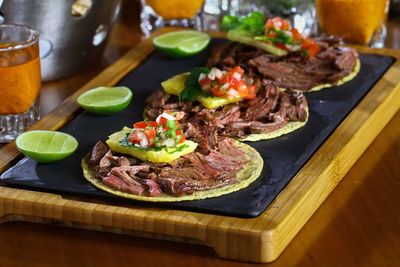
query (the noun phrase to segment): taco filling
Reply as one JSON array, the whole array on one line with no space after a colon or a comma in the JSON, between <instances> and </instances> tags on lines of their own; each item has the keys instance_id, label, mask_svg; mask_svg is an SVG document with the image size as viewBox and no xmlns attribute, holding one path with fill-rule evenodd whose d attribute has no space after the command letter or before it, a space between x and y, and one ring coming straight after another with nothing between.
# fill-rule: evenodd
<instances>
[{"instance_id":1,"label":"taco filling","mask_svg":"<svg viewBox=\"0 0 400 267\"><path fill-rule=\"evenodd\" d=\"M251 147L228 138L219 138L214 145L205 147L200 144L201 149L195 150L196 146L182 147L190 141L185 140L180 128L175 129L170 121L174 121L175 128L177 123L173 113L164 113L155 122L148 121L136 123L134 129L126 128L110 136L106 142L99 141L94 147L90 154L82 160L83 176L96 187L116 195L139 200L160 202L165 201L178 201L200 199L218 196L236 191L246 187L259 177L264 162L260 155ZM171 154L180 155L171 160ZM175 119L168 119L168 114Z\"/></svg>"},{"instance_id":2,"label":"taco filling","mask_svg":"<svg viewBox=\"0 0 400 267\"><path fill-rule=\"evenodd\" d=\"M300 92L289 90L284 90L272 85L263 85L255 86L250 79L245 78L247 74L243 72L239 75L234 74L242 68L234 67L228 74L234 72L233 76L240 76L241 80L232 78L230 83L221 78L222 82L213 80L204 75L199 75L197 92L192 101L182 101L182 93L189 91L182 79L183 75L176 76L162 83L164 90L159 90L153 93L147 100L144 116L148 119L153 119L165 111L174 112L181 110L186 114L182 119L181 123L186 135L191 139L199 143L205 143L214 140L213 136L223 136L243 140L253 141L273 138L293 131L303 126L308 121L308 106L305 96ZM232 98L236 101L229 102L229 93L234 90L232 84L242 86L245 93L238 98ZM219 97L207 95L204 91L209 92L210 88L214 91L218 91Z\"/></svg>"},{"instance_id":3,"label":"taco filling","mask_svg":"<svg viewBox=\"0 0 400 267\"><path fill-rule=\"evenodd\" d=\"M209 68L216 67L220 69L228 71L238 66L248 71L248 78L252 78L255 84L269 84L288 89L304 91L314 91L333 86L342 84L354 78L360 69L360 64L358 52L353 48L342 46L339 38L334 37L316 38L315 41L318 46L318 52L314 51L312 56L306 57L300 52L292 52L284 56L279 56L267 53L265 51L255 47L233 42L215 46L207 65Z\"/></svg>"}]
</instances>

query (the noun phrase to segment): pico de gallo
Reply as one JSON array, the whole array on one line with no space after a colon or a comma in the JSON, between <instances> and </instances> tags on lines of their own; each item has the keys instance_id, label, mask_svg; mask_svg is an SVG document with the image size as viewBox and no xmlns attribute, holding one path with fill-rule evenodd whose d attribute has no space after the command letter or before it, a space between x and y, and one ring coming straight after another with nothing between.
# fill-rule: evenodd
<instances>
[{"instance_id":1,"label":"pico de gallo","mask_svg":"<svg viewBox=\"0 0 400 267\"><path fill-rule=\"evenodd\" d=\"M244 79L244 71L240 66L235 66L232 70L228 71L224 71L217 68L212 68L208 74L204 73L200 73L198 80L201 90L207 94L211 94L215 96L229 99L240 98L247 99L251 99L255 98L256 94L256 85L247 85Z\"/></svg>"},{"instance_id":2,"label":"pico de gallo","mask_svg":"<svg viewBox=\"0 0 400 267\"><path fill-rule=\"evenodd\" d=\"M320 50L320 48L316 42L312 39L303 37L299 31L295 28L292 28L290 22L280 17L275 17L267 20L266 22L263 14L259 12L253 12L245 16L231 16L227 15L223 17L221 25L221 30L237 33L234 35L239 35L272 45L283 50L291 52L299 52L306 57L311 57L316 55Z\"/></svg>"},{"instance_id":3,"label":"pico de gallo","mask_svg":"<svg viewBox=\"0 0 400 267\"><path fill-rule=\"evenodd\" d=\"M256 36L255 38L256 40L265 41L273 43L277 47L289 51L293 52L300 51L304 56L311 57L315 56L320 50L319 45L313 40L309 38L304 38L301 34L296 28L292 28L288 21L279 17L275 17L267 20L265 24L265 36Z\"/></svg>"},{"instance_id":4,"label":"pico de gallo","mask_svg":"<svg viewBox=\"0 0 400 267\"><path fill-rule=\"evenodd\" d=\"M160 115L159 115L155 121L141 121L133 124L133 131L129 134L128 139L129 145L133 145L137 147L146 149L150 148L154 148L175 147L179 144L185 142L185 137L182 129L178 121L184 117L185 113L181 111L177 112L164 112Z\"/></svg>"}]
</instances>

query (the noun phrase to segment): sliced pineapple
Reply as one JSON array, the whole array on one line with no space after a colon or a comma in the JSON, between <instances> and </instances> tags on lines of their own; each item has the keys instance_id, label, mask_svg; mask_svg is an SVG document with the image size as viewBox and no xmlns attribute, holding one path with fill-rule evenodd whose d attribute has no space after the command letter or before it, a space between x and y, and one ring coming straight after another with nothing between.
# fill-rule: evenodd
<instances>
[{"instance_id":1,"label":"sliced pineapple","mask_svg":"<svg viewBox=\"0 0 400 267\"><path fill-rule=\"evenodd\" d=\"M239 97L237 98L228 99L219 97L211 96L199 96L197 99L204 107L208 109L212 109L226 105L232 103L240 101L242 98Z\"/></svg>"},{"instance_id":2,"label":"sliced pineapple","mask_svg":"<svg viewBox=\"0 0 400 267\"><path fill-rule=\"evenodd\" d=\"M174 160L186 154L193 152L197 148L197 143L187 140L176 147L164 148L160 150L153 148L145 149L133 146L122 146L121 141L125 139L127 135L132 132L132 129L125 127L120 131L115 133L109 136L106 142L112 151L130 155L142 160L151 162L156 163L166 163Z\"/></svg>"},{"instance_id":3,"label":"sliced pineapple","mask_svg":"<svg viewBox=\"0 0 400 267\"><path fill-rule=\"evenodd\" d=\"M185 87L185 82L190 73L186 72L181 74L176 75L169 79L161 83L162 86L165 92L169 94L178 95L178 97ZM200 96L196 98L204 107L208 109L212 109L226 105L232 103L240 101L241 97L229 99L213 96Z\"/></svg>"},{"instance_id":4,"label":"sliced pineapple","mask_svg":"<svg viewBox=\"0 0 400 267\"><path fill-rule=\"evenodd\" d=\"M187 73L178 74L167 80L162 82L161 84L163 88L166 93L179 96L185 87L185 82L187 78L190 74L190 72L185 72Z\"/></svg>"}]
</instances>

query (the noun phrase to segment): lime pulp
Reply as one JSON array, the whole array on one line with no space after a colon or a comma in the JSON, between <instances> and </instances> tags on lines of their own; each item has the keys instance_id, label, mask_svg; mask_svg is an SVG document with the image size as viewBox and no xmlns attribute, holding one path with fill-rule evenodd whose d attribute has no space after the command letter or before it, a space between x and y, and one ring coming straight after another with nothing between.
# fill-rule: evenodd
<instances>
[{"instance_id":1,"label":"lime pulp","mask_svg":"<svg viewBox=\"0 0 400 267\"><path fill-rule=\"evenodd\" d=\"M103 115L107 115L116 113L126 108L129 104L132 98L132 92L129 88L121 86L122 87L100 87L92 89L82 94L78 97L77 102L81 107L92 113Z\"/></svg>"},{"instance_id":2,"label":"lime pulp","mask_svg":"<svg viewBox=\"0 0 400 267\"><path fill-rule=\"evenodd\" d=\"M19 151L20 151L26 156L35 160L39 162L46 163L57 161L65 158L73 153L77 149L78 143L76 139L72 136L68 134L60 132L54 131L38 130L30 131L23 133L16 138L16 145Z\"/></svg>"},{"instance_id":3,"label":"lime pulp","mask_svg":"<svg viewBox=\"0 0 400 267\"><path fill-rule=\"evenodd\" d=\"M191 30L184 30L182 31L178 31L170 32L160 35L153 39L153 43L156 48L162 52L172 57L180 58L182 57L186 57L197 54L206 48L210 41L210 36L204 32L200 32Z\"/></svg>"}]
</instances>

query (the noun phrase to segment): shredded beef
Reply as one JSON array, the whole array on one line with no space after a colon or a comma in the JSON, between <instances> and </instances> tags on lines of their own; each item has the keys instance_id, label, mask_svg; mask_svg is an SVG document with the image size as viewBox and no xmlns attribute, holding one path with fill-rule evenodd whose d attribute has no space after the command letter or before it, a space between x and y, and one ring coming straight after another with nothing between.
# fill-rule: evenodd
<instances>
[{"instance_id":1,"label":"shredded beef","mask_svg":"<svg viewBox=\"0 0 400 267\"><path fill-rule=\"evenodd\" d=\"M359 55L355 49L346 47L340 46L340 39L333 37L328 37L316 39L322 51L314 57L310 58L304 58L298 53L291 53L286 56L276 56L265 52L260 49L236 43L230 43L221 45L214 48L212 55L208 63L208 67L217 67L225 70L229 70L238 64L248 72L248 77L259 86L261 82L284 88L306 91L320 84L337 82L352 72Z\"/></svg>"},{"instance_id":2,"label":"shredded beef","mask_svg":"<svg viewBox=\"0 0 400 267\"><path fill-rule=\"evenodd\" d=\"M216 147L218 140L218 136L217 127L210 125L207 126L195 120L184 125L185 130L185 134L188 139L195 141L198 145L197 150L202 153L207 154L211 150Z\"/></svg>"},{"instance_id":3,"label":"shredded beef","mask_svg":"<svg viewBox=\"0 0 400 267\"><path fill-rule=\"evenodd\" d=\"M98 141L95 145L90 154L89 159L90 163L93 165L97 165L106 153L108 152L109 148L104 142L100 141Z\"/></svg>"},{"instance_id":4,"label":"shredded beef","mask_svg":"<svg viewBox=\"0 0 400 267\"><path fill-rule=\"evenodd\" d=\"M119 190L123 191L123 189L127 189L129 193L131 193L137 195L141 195L146 189L142 184L138 182L136 177L135 174L144 167L144 168L147 166L126 166L122 167L115 167L111 169L111 170L105 179L107 179L107 177L115 177L119 178L120 182L121 180L125 186ZM120 185L120 183L117 184Z\"/></svg>"},{"instance_id":5,"label":"shredded beef","mask_svg":"<svg viewBox=\"0 0 400 267\"><path fill-rule=\"evenodd\" d=\"M304 122L307 118L307 102L305 97L301 92L289 90L282 91L272 84L260 86L256 98L249 101L234 103L215 109L207 109L196 103L179 103L187 113L181 122L186 138L194 141L199 144L198 151L205 154L217 146L217 136L224 136L236 138L242 138L253 133L269 133L277 130L283 127L289 122L301 121ZM147 119L153 120L166 109L167 106L173 104L176 99L171 98L163 107L151 108L158 105L150 103L146 108L147 112Z\"/></svg>"},{"instance_id":6,"label":"shredded beef","mask_svg":"<svg viewBox=\"0 0 400 267\"><path fill-rule=\"evenodd\" d=\"M209 150L207 154L203 154L199 152L192 152L170 163L157 164L137 161L131 165L132 160L123 156L113 155L110 150L105 154L97 164L93 166L91 161L88 158L88 163L95 169L95 177L106 185L120 191L136 195L144 195L152 197L160 196L163 192L169 194L180 196L193 193L197 191L202 191L221 187L225 185L237 183L236 174L248 161L246 154L239 149L235 147L232 140L225 138L215 140L214 148Z\"/></svg>"},{"instance_id":7,"label":"shredded beef","mask_svg":"<svg viewBox=\"0 0 400 267\"><path fill-rule=\"evenodd\" d=\"M174 195L182 195L195 192L196 191L207 190L221 187L225 185L236 183L237 181L235 173L237 173L244 165L248 161L244 152L235 147L230 139L221 139L218 144L218 150L215 149L210 151L209 155L204 155L195 152L184 156L188 163L182 168L165 168L156 179L163 191L164 191Z\"/></svg>"}]
</instances>

